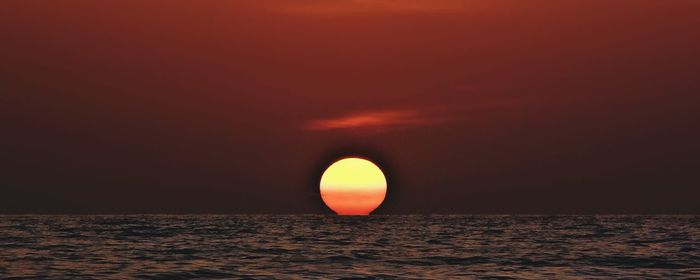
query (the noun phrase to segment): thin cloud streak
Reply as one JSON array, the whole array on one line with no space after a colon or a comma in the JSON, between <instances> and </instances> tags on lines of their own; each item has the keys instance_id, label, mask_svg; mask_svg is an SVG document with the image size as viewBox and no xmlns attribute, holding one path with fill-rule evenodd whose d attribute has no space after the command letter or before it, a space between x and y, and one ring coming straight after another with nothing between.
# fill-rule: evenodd
<instances>
[{"instance_id":1,"label":"thin cloud streak","mask_svg":"<svg viewBox=\"0 0 700 280\"><path fill-rule=\"evenodd\" d=\"M342 129L356 128L387 127L417 125L427 125L435 122L436 120L423 115L414 110L385 110L383 111L368 111L352 113L344 116L333 118L312 120L306 123L304 128L308 130L321 130Z\"/></svg>"}]
</instances>

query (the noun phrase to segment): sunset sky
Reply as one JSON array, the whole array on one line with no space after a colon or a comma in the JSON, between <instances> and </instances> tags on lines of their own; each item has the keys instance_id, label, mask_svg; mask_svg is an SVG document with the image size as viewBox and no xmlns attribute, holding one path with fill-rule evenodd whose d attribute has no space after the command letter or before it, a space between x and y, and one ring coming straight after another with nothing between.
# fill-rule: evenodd
<instances>
[{"instance_id":1,"label":"sunset sky","mask_svg":"<svg viewBox=\"0 0 700 280\"><path fill-rule=\"evenodd\" d=\"M322 170L341 155L358 155L373 159L385 172L388 184L387 201L374 213L700 213L700 1L488 1L371 1L367 0L345 1L37 1L7 0L0 3L0 213L331 213L320 200L318 186Z\"/></svg>"}]
</instances>

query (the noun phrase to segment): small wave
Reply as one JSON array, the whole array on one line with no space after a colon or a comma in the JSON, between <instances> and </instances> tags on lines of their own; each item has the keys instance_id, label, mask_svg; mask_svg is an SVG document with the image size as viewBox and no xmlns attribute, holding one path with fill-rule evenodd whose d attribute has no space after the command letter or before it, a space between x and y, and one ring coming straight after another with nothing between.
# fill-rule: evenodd
<instances>
[{"instance_id":1,"label":"small wave","mask_svg":"<svg viewBox=\"0 0 700 280\"><path fill-rule=\"evenodd\" d=\"M693 266L680 262L669 260L659 257L650 257L644 258L638 257L616 256L602 258L600 257L593 257L583 260L597 266L609 266L632 269L637 268L646 268L669 269L674 269L693 268Z\"/></svg>"},{"instance_id":2,"label":"small wave","mask_svg":"<svg viewBox=\"0 0 700 280\"><path fill-rule=\"evenodd\" d=\"M150 279L154 280L179 279L184 279L207 278L229 278L235 275L231 273L201 269L198 270L189 271L173 272L153 274L142 274L137 276L137 278Z\"/></svg>"}]
</instances>

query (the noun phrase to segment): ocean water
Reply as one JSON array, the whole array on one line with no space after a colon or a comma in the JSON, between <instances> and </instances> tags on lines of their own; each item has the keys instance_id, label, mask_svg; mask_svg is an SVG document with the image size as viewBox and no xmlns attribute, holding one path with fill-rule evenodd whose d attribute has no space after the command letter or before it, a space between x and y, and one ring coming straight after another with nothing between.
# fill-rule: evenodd
<instances>
[{"instance_id":1,"label":"ocean water","mask_svg":"<svg viewBox=\"0 0 700 280\"><path fill-rule=\"evenodd\" d=\"M93 279L185 279L202 278L263 279L531 279L575 279L648 278L667 279L700 278L700 216L472 216L450 215L396 215L361 217L344 217L316 215L155 215L116 216L0 216L0 278Z\"/></svg>"}]
</instances>

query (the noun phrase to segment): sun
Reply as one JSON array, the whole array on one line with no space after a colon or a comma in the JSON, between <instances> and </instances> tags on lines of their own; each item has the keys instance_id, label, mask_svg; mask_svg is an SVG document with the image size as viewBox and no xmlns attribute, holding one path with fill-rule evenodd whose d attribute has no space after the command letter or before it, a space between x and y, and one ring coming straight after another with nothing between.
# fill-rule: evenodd
<instances>
[{"instance_id":1,"label":"sun","mask_svg":"<svg viewBox=\"0 0 700 280\"><path fill-rule=\"evenodd\" d=\"M380 205L385 199L387 188L386 178L380 168L375 164L368 160L355 157L349 157L340 159L329 166L322 175L320 183L320 191L322 199L328 207L339 215L368 215Z\"/></svg>"}]
</instances>

